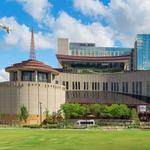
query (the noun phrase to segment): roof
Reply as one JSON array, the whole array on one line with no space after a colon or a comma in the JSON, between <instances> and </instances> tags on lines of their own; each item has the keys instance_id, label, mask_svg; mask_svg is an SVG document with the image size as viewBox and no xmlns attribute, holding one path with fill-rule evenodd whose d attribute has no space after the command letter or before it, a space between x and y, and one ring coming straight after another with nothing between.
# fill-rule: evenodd
<instances>
[{"instance_id":1,"label":"roof","mask_svg":"<svg viewBox=\"0 0 150 150\"><path fill-rule=\"evenodd\" d=\"M132 57L130 55L116 56L100 56L102 57L94 56L78 56L66 55L62 55L58 54L56 55L58 59L63 60L72 60L70 61L74 60L78 60L89 61L119 61L122 60L120 61L124 60L128 60Z\"/></svg>"},{"instance_id":2,"label":"roof","mask_svg":"<svg viewBox=\"0 0 150 150\"><path fill-rule=\"evenodd\" d=\"M133 106L137 105L148 104L148 103L138 99L131 96L118 93L105 91L67 91L66 94L66 102L73 103L90 104L94 103L109 104L107 105L116 104L124 104Z\"/></svg>"},{"instance_id":3,"label":"roof","mask_svg":"<svg viewBox=\"0 0 150 150\"><path fill-rule=\"evenodd\" d=\"M20 63L13 64L13 65L6 68L5 70L8 72L10 72L10 71L19 69L23 70L30 69L34 69L43 71L47 72L51 72L55 74L59 74L59 71L58 71L54 69L50 66L43 63L43 62L31 59L25 61L23 61Z\"/></svg>"}]
</instances>

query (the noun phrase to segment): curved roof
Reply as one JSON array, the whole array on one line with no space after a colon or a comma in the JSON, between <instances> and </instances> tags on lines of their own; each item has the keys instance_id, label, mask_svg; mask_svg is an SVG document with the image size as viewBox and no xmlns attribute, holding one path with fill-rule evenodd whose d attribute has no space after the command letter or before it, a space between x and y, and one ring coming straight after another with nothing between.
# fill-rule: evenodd
<instances>
[{"instance_id":1,"label":"curved roof","mask_svg":"<svg viewBox=\"0 0 150 150\"><path fill-rule=\"evenodd\" d=\"M58 71L53 69L51 66L47 65L40 61L29 59L30 60L23 61L20 63L13 64L13 65L6 68L5 70L8 72L19 69L21 70L25 70L30 69L28 70L34 69L43 71L47 72L51 72L55 74L59 74L59 73Z\"/></svg>"},{"instance_id":2,"label":"curved roof","mask_svg":"<svg viewBox=\"0 0 150 150\"><path fill-rule=\"evenodd\" d=\"M128 60L132 57L130 55L116 56L100 56L102 57L94 56L77 56L67 55L63 55L57 54L57 56L56 54L57 58L61 60L61 59L64 60L76 60L91 61L113 61L124 60Z\"/></svg>"}]
</instances>

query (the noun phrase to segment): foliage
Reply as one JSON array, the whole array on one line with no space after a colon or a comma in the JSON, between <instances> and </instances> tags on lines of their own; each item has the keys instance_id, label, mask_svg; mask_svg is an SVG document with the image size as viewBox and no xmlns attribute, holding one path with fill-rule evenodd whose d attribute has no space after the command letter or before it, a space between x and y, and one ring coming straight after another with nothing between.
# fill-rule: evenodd
<instances>
[{"instance_id":1,"label":"foliage","mask_svg":"<svg viewBox=\"0 0 150 150\"><path fill-rule=\"evenodd\" d=\"M52 113L52 115L50 115L48 109L46 109L44 113L45 114L45 118L42 123L42 125L53 124L58 124L63 121L63 117L61 111L60 110L56 113Z\"/></svg>"},{"instance_id":2,"label":"foliage","mask_svg":"<svg viewBox=\"0 0 150 150\"><path fill-rule=\"evenodd\" d=\"M75 118L80 117L85 115L86 111L86 107L82 105L77 103L75 104L65 103L67 104L63 104L61 107L61 108L63 111L66 119L73 118Z\"/></svg>"},{"instance_id":3,"label":"foliage","mask_svg":"<svg viewBox=\"0 0 150 150\"><path fill-rule=\"evenodd\" d=\"M116 118L124 118L126 119L130 117L131 115L131 110L125 105L111 104L113 105L109 106L101 104L96 104L84 105L78 104L66 103L61 106L61 108L64 113L66 119L75 118L84 118L91 115L97 118L101 117Z\"/></svg>"},{"instance_id":4,"label":"foliage","mask_svg":"<svg viewBox=\"0 0 150 150\"><path fill-rule=\"evenodd\" d=\"M138 114L136 110L136 109L133 108L131 111L131 112L132 125L134 125L139 126L140 124L140 122Z\"/></svg>"},{"instance_id":5,"label":"foliage","mask_svg":"<svg viewBox=\"0 0 150 150\"><path fill-rule=\"evenodd\" d=\"M122 104L120 105L116 104L112 104L109 108L109 115L116 118L124 117L127 118L130 116L130 110L127 106Z\"/></svg>"},{"instance_id":6,"label":"foliage","mask_svg":"<svg viewBox=\"0 0 150 150\"><path fill-rule=\"evenodd\" d=\"M22 105L20 109L20 113L19 116L20 120L22 120L26 122L26 121L28 117L29 116L28 111L26 106Z\"/></svg>"},{"instance_id":7,"label":"foliage","mask_svg":"<svg viewBox=\"0 0 150 150\"><path fill-rule=\"evenodd\" d=\"M21 127L28 128L40 128L40 125L34 124L30 124L32 125L24 125Z\"/></svg>"}]
</instances>

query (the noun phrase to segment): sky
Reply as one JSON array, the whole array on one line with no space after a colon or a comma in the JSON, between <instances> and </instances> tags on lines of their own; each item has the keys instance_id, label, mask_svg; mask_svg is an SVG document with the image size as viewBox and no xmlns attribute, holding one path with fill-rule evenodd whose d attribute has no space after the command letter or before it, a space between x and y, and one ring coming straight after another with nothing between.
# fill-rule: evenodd
<instances>
[{"instance_id":1,"label":"sky","mask_svg":"<svg viewBox=\"0 0 150 150\"><path fill-rule=\"evenodd\" d=\"M61 37L68 38L72 42L92 42L96 43L96 46L109 47L115 46L116 47L133 47L136 39L136 35L142 33L150 33L150 0L81 0L0 0L0 23L11 27L11 31L8 35L5 30L0 30L0 81L8 80L8 74L6 73L4 68L12 64L20 62L23 60L27 60L29 57L31 33L32 26L34 29L36 56L37 59L53 67L57 67L58 63L55 55L57 51L57 38Z\"/></svg>"}]
</instances>

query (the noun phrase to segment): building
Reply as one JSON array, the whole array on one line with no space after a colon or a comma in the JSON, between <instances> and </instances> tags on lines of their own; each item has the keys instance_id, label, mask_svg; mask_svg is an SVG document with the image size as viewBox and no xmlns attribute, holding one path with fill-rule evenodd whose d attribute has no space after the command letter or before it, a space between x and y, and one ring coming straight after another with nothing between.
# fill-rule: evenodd
<instances>
[{"instance_id":1,"label":"building","mask_svg":"<svg viewBox=\"0 0 150 150\"><path fill-rule=\"evenodd\" d=\"M0 83L0 111L1 117L0 121L6 123L11 123L19 121L17 115L19 114L21 106L24 105L28 108L29 116L28 123L40 123L44 117L43 113L47 107L51 114L57 112L60 108L60 106L66 102L71 103L75 103L88 104L97 103L110 105L113 104L125 104L131 107L148 106L150 102L150 70L148 70L149 56L148 42L146 44L140 45L140 39L141 37L149 42L150 36L146 35L138 35L138 37L133 48L98 47L96 47L95 43L73 43L69 42L69 39L63 38L58 39L58 52L56 56L59 62L59 68L53 68L35 59L34 40L33 31L32 31L30 59L13 65L6 68L6 71L9 73L10 77L9 81ZM139 65L144 66L139 71Z\"/></svg>"},{"instance_id":2,"label":"building","mask_svg":"<svg viewBox=\"0 0 150 150\"><path fill-rule=\"evenodd\" d=\"M66 101L73 103L77 102L82 103L101 103L110 105L114 103L121 104L126 104L135 107L139 105L148 105L150 101L150 70L137 70L138 66L137 65L138 59L140 54L138 48L139 46L132 48L96 47L94 43L70 43L69 39L65 39L61 38L63 39L58 39L58 54L56 55L62 69L56 69L61 73L55 79L55 84L61 84L66 86ZM135 42L135 46L136 46L139 41ZM145 55L149 54L147 52Z\"/></svg>"},{"instance_id":3,"label":"building","mask_svg":"<svg viewBox=\"0 0 150 150\"><path fill-rule=\"evenodd\" d=\"M28 123L33 124L40 123L44 117L43 113L47 109L48 109L50 113L56 112L60 109L60 105L64 103L65 103L65 88L63 85L55 84L55 77L60 74L59 73L58 71L53 69L49 66L35 59L34 41L33 30L32 33L31 46L30 55L30 59L12 65L6 68L6 70L9 74L9 81L7 82L1 82L0 85L0 116L1 114L0 121L2 123L14 123L19 122L18 116L20 112L20 109L24 104L29 112Z\"/></svg>"},{"instance_id":4,"label":"building","mask_svg":"<svg viewBox=\"0 0 150 150\"><path fill-rule=\"evenodd\" d=\"M138 34L137 37L137 41L135 47L136 45L136 50L138 55L137 56L137 69L140 70L149 70L150 68L150 34Z\"/></svg>"}]
</instances>

